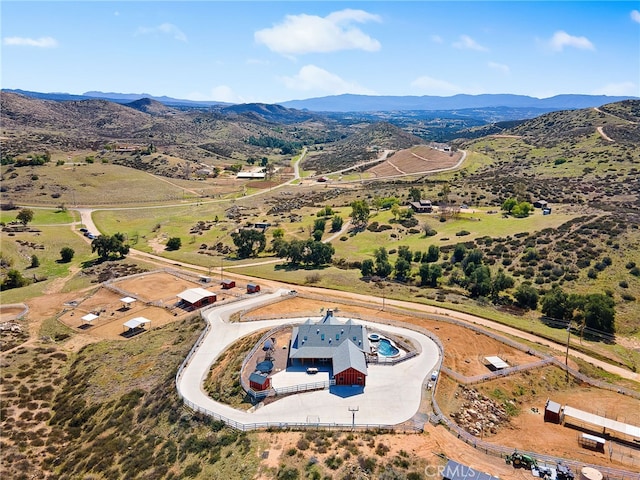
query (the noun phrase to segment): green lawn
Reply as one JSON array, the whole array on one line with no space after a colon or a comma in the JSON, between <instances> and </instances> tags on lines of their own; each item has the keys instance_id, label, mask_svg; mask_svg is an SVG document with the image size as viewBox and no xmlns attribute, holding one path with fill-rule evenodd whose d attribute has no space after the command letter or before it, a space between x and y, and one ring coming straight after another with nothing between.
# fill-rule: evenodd
<instances>
[{"instance_id":1,"label":"green lawn","mask_svg":"<svg viewBox=\"0 0 640 480\"><path fill-rule=\"evenodd\" d=\"M36 227L42 225L69 224L79 219L79 216L76 212L67 210L62 210L55 208L30 208L34 213L33 219L28 225ZM16 217L21 209L6 211L0 209L0 222L4 223L8 223L16 220Z\"/></svg>"},{"instance_id":2,"label":"green lawn","mask_svg":"<svg viewBox=\"0 0 640 480\"><path fill-rule=\"evenodd\" d=\"M82 237L72 231L69 226L46 226L40 228L41 233L17 233L11 236L2 232L2 256L11 260L13 269L20 271L25 278L47 279L43 281L35 282L23 288L6 290L2 292L2 303L13 303L41 295L48 285L57 278L67 276L71 266L79 266L81 262L88 260L96 256L91 253L90 244ZM64 247L71 247L75 253L73 260L69 263L59 263L60 257L60 250ZM40 263L38 267L30 268L32 254L36 255ZM45 248L37 248L41 246Z\"/></svg>"}]
</instances>

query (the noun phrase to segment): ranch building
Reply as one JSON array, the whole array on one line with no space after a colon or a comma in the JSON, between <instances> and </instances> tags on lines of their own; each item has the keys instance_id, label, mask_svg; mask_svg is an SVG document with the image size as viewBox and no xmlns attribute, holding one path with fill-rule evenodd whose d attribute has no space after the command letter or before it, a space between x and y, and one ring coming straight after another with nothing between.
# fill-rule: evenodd
<instances>
[{"instance_id":1,"label":"ranch building","mask_svg":"<svg viewBox=\"0 0 640 480\"><path fill-rule=\"evenodd\" d=\"M414 202L410 202L410 205L412 209L413 209L415 213L431 213L433 210L433 206L431 201L429 200L425 200L421 199L421 200Z\"/></svg>"},{"instance_id":2,"label":"ranch building","mask_svg":"<svg viewBox=\"0 0 640 480\"><path fill-rule=\"evenodd\" d=\"M180 303L185 304L190 307L195 309L200 308L213 303L216 302L217 298L216 294L205 289L199 287L186 290L176 295L180 299Z\"/></svg>"},{"instance_id":3,"label":"ranch building","mask_svg":"<svg viewBox=\"0 0 640 480\"><path fill-rule=\"evenodd\" d=\"M291 343L289 351L289 361L290 365L323 364L330 364L336 385L354 385L365 386L367 373L366 353L370 351L369 343L365 326L357 324L350 319L345 323L338 321L334 316L332 310L327 310L326 315L316 324L310 319L293 329Z\"/></svg>"}]
</instances>

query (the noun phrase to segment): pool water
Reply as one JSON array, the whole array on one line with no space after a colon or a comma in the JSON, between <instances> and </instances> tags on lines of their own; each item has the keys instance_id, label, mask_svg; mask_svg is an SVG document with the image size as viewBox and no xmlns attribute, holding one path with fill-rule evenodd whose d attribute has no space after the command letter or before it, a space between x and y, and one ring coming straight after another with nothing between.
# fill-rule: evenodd
<instances>
[{"instance_id":1,"label":"pool water","mask_svg":"<svg viewBox=\"0 0 640 480\"><path fill-rule=\"evenodd\" d=\"M393 345L391 343L388 339L383 339L380 340L378 348L378 354L387 357L391 357L395 356L399 354L399 349Z\"/></svg>"}]
</instances>

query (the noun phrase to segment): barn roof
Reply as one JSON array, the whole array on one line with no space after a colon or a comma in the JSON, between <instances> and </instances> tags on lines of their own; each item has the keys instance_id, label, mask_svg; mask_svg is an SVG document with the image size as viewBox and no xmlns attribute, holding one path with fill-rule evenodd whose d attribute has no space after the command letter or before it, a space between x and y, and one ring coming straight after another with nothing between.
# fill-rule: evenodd
<instances>
[{"instance_id":1,"label":"barn roof","mask_svg":"<svg viewBox=\"0 0 640 480\"><path fill-rule=\"evenodd\" d=\"M366 375L367 371L366 359L363 353L351 340L347 340L334 350L333 361L333 374L336 375L350 368L352 368Z\"/></svg>"},{"instance_id":2,"label":"barn roof","mask_svg":"<svg viewBox=\"0 0 640 480\"><path fill-rule=\"evenodd\" d=\"M205 289L199 287L195 288L189 289L178 294L177 297L188 302L192 304L197 302L205 298L214 297L216 296L216 294Z\"/></svg>"}]
</instances>

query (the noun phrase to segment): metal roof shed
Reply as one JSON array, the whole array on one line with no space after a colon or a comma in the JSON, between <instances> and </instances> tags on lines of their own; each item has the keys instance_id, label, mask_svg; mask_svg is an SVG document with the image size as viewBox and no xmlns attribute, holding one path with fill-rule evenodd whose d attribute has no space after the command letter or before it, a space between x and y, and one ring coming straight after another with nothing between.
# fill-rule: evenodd
<instances>
[{"instance_id":1,"label":"metal roof shed","mask_svg":"<svg viewBox=\"0 0 640 480\"><path fill-rule=\"evenodd\" d=\"M485 365L489 366L490 369L495 370L499 370L504 369L509 367L509 364L497 356L487 356L489 357L484 357Z\"/></svg>"},{"instance_id":2,"label":"metal roof shed","mask_svg":"<svg viewBox=\"0 0 640 480\"><path fill-rule=\"evenodd\" d=\"M544 421L547 422L560 423L561 406L559 403L552 401L548 399L545 406Z\"/></svg>"},{"instance_id":3,"label":"metal roof shed","mask_svg":"<svg viewBox=\"0 0 640 480\"><path fill-rule=\"evenodd\" d=\"M92 313L90 313L80 318L85 322L86 322L90 324L95 320L100 317L97 317L99 316Z\"/></svg>"},{"instance_id":4,"label":"metal roof shed","mask_svg":"<svg viewBox=\"0 0 640 480\"><path fill-rule=\"evenodd\" d=\"M127 296L122 298L119 300L123 303L123 307L126 308L130 308L134 302L138 301L134 298L129 296Z\"/></svg>"},{"instance_id":5,"label":"metal roof shed","mask_svg":"<svg viewBox=\"0 0 640 480\"><path fill-rule=\"evenodd\" d=\"M124 323L123 326L128 329L135 329L141 327L145 328L144 327L144 325L148 324L152 321L143 317L137 317L132 319L131 319Z\"/></svg>"}]
</instances>

